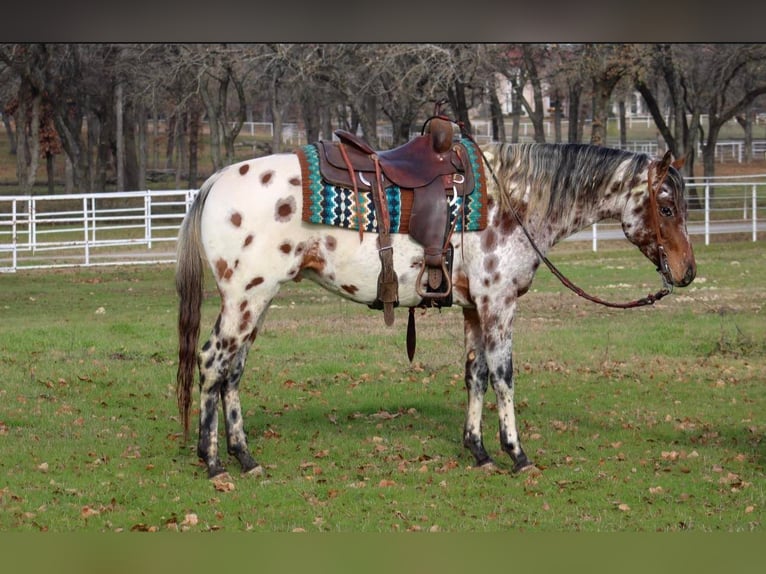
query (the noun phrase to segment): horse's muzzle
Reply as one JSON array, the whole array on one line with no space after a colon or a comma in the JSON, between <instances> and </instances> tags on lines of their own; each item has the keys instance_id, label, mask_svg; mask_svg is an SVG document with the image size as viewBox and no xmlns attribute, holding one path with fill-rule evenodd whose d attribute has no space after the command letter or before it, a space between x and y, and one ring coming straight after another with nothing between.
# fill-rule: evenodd
<instances>
[{"instance_id":1,"label":"horse's muzzle","mask_svg":"<svg viewBox=\"0 0 766 574\"><path fill-rule=\"evenodd\" d=\"M692 255L690 259L684 258L681 265L676 265L672 269L664 248L661 245L658 250L659 252L658 258L659 262L657 270L661 275L665 284L674 287L686 287L693 281L696 276L696 264Z\"/></svg>"}]
</instances>

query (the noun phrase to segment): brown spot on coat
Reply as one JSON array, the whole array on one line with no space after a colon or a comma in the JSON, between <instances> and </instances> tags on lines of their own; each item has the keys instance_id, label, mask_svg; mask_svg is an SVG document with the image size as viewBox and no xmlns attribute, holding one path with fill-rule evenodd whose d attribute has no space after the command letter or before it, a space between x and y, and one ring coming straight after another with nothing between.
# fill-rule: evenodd
<instances>
[{"instance_id":1,"label":"brown spot on coat","mask_svg":"<svg viewBox=\"0 0 766 574\"><path fill-rule=\"evenodd\" d=\"M267 171L261 174L261 179L260 177L261 182L264 186L268 186L271 182L273 178L274 174L274 171L270 170Z\"/></svg>"},{"instance_id":2,"label":"brown spot on coat","mask_svg":"<svg viewBox=\"0 0 766 574\"><path fill-rule=\"evenodd\" d=\"M231 223L236 227L240 227L242 222L242 216L239 212L235 212L231 215L230 219Z\"/></svg>"},{"instance_id":3,"label":"brown spot on coat","mask_svg":"<svg viewBox=\"0 0 766 574\"><path fill-rule=\"evenodd\" d=\"M232 275L234 270L230 267L225 259L221 258L216 261L215 265L216 271L216 275L219 280L229 280Z\"/></svg>"},{"instance_id":4,"label":"brown spot on coat","mask_svg":"<svg viewBox=\"0 0 766 574\"><path fill-rule=\"evenodd\" d=\"M241 321L239 327L240 332L247 332L251 319L251 315L252 316L250 311L246 311L242 316Z\"/></svg>"},{"instance_id":5,"label":"brown spot on coat","mask_svg":"<svg viewBox=\"0 0 766 574\"><path fill-rule=\"evenodd\" d=\"M335 237L331 236L327 236L325 239L325 244L326 246L329 251L333 251L336 249L337 245L337 241Z\"/></svg>"},{"instance_id":6,"label":"brown spot on coat","mask_svg":"<svg viewBox=\"0 0 766 574\"><path fill-rule=\"evenodd\" d=\"M293 197L287 197L279 200L276 205L275 212L275 220L281 222L289 222L296 209L295 200Z\"/></svg>"},{"instance_id":7,"label":"brown spot on coat","mask_svg":"<svg viewBox=\"0 0 766 574\"><path fill-rule=\"evenodd\" d=\"M481 246L482 250L486 253L494 251L496 247L497 243L497 238L496 234L492 228L488 228L482 233L481 240Z\"/></svg>"},{"instance_id":8,"label":"brown spot on coat","mask_svg":"<svg viewBox=\"0 0 766 574\"><path fill-rule=\"evenodd\" d=\"M295 176L289 179L289 181L290 185L297 186L301 186L301 178L297 176Z\"/></svg>"},{"instance_id":9,"label":"brown spot on coat","mask_svg":"<svg viewBox=\"0 0 766 574\"><path fill-rule=\"evenodd\" d=\"M243 248L246 247L248 247L252 242L254 238L254 236L253 234L249 234L245 239L243 244Z\"/></svg>"},{"instance_id":10,"label":"brown spot on coat","mask_svg":"<svg viewBox=\"0 0 766 574\"><path fill-rule=\"evenodd\" d=\"M249 170L249 164L244 164L239 167L239 172L241 175L245 175Z\"/></svg>"},{"instance_id":11,"label":"brown spot on coat","mask_svg":"<svg viewBox=\"0 0 766 574\"><path fill-rule=\"evenodd\" d=\"M291 242L287 241L285 242L284 242L279 246L279 250L283 253L285 254L289 254L292 250L292 246Z\"/></svg>"},{"instance_id":12,"label":"brown spot on coat","mask_svg":"<svg viewBox=\"0 0 766 574\"><path fill-rule=\"evenodd\" d=\"M499 261L498 257L493 254L484 258L484 269L489 273L494 273L497 269Z\"/></svg>"},{"instance_id":13,"label":"brown spot on coat","mask_svg":"<svg viewBox=\"0 0 766 574\"><path fill-rule=\"evenodd\" d=\"M246 285L245 289L248 290L257 286L263 283L265 278L261 277L255 277Z\"/></svg>"},{"instance_id":14,"label":"brown spot on coat","mask_svg":"<svg viewBox=\"0 0 766 574\"><path fill-rule=\"evenodd\" d=\"M345 291L352 295L353 295L358 291L358 287L354 285L341 285L341 288Z\"/></svg>"}]
</instances>

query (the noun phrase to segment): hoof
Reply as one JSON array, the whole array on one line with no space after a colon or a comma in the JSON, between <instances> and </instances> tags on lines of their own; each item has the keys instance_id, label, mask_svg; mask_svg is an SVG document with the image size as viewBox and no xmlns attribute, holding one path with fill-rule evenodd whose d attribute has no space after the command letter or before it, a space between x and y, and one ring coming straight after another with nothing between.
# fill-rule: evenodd
<instances>
[{"instance_id":1,"label":"hoof","mask_svg":"<svg viewBox=\"0 0 766 574\"><path fill-rule=\"evenodd\" d=\"M253 477L264 476L265 472L264 468L260 465L256 465L256 466L248 470L243 472L243 476L248 477Z\"/></svg>"},{"instance_id":2,"label":"hoof","mask_svg":"<svg viewBox=\"0 0 766 574\"><path fill-rule=\"evenodd\" d=\"M493 460L491 459L475 467L476 468L487 473L494 473L499 471L499 469Z\"/></svg>"},{"instance_id":3,"label":"hoof","mask_svg":"<svg viewBox=\"0 0 766 574\"><path fill-rule=\"evenodd\" d=\"M208 469L208 479L212 481L227 480L231 480L229 473L222 467L214 467Z\"/></svg>"},{"instance_id":4,"label":"hoof","mask_svg":"<svg viewBox=\"0 0 766 574\"><path fill-rule=\"evenodd\" d=\"M542 471L531 462L527 462L526 464L519 466L514 466L513 471L514 474L529 474L534 476L541 475Z\"/></svg>"}]
</instances>

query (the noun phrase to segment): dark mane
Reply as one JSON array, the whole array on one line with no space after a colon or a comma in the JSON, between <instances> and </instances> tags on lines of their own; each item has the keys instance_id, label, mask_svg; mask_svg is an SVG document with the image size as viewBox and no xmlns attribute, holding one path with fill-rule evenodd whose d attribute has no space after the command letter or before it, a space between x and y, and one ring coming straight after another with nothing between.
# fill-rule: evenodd
<instances>
[{"instance_id":1,"label":"dark mane","mask_svg":"<svg viewBox=\"0 0 766 574\"><path fill-rule=\"evenodd\" d=\"M550 219L563 220L575 207L587 203L591 204L601 198L637 186L650 161L648 155L599 146L580 144L491 144L484 149L493 157L493 167L503 188L497 192L501 207L520 202L525 205L528 217L533 213Z\"/></svg>"}]
</instances>

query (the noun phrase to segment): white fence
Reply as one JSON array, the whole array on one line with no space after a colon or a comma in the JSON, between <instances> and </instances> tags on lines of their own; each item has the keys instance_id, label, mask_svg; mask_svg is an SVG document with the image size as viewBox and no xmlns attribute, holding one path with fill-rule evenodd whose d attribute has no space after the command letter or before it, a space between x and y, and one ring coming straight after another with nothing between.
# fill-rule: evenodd
<instances>
[{"instance_id":1,"label":"white fence","mask_svg":"<svg viewBox=\"0 0 766 574\"><path fill-rule=\"evenodd\" d=\"M38 196L0 196L0 272L13 272L23 269L110 265L173 263L175 259L176 236L181 222L195 195L197 190L179 190ZM691 235L702 235L707 245L715 234L736 234L748 236L755 242L766 229L766 222L758 219L766 208L766 174L749 178L717 178L702 182L686 182L691 202L688 227ZM569 240L587 240L597 250L599 241L624 238L619 223L602 223L572 236Z\"/></svg>"}]
</instances>

